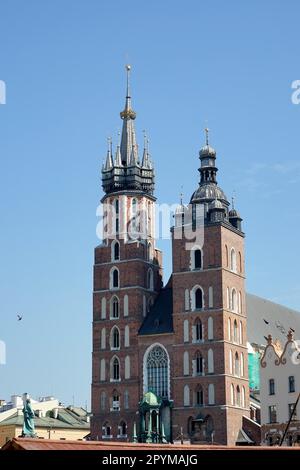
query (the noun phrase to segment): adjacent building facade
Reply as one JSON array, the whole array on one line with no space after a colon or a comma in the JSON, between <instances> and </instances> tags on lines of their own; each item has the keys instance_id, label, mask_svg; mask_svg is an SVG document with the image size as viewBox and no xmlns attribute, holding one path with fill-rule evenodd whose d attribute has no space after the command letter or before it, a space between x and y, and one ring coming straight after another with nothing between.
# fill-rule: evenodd
<instances>
[{"instance_id":1,"label":"adjacent building facade","mask_svg":"<svg viewBox=\"0 0 300 470\"><path fill-rule=\"evenodd\" d=\"M299 374L300 358L300 351L298 343L294 340L292 331L289 331L286 342L283 347L277 342L273 342L271 334L268 338L268 342L261 360L261 379L260 383L262 438L262 444L271 446L280 444L289 446L300 445L300 403L299 399L300 389L300 378Z\"/></svg>"},{"instance_id":2,"label":"adjacent building facade","mask_svg":"<svg viewBox=\"0 0 300 470\"><path fill-rule=\"evenodd\" d=\"M129 81L130 68L128 65L126 103L121 115L123 122L121 141L113 155L111 142L102 171L104 225L103 230L103 242L95 250L94 279L92 408L91 439L132 440L142 442L172 442L178 438L199 443L235 444L244 421L249 415L249 403L246 300L245 296L244 241L240 215L230 203L217 182L216 152L209 143L207 130L205 145L200 149L199 187L192 194L189 206L180 204L176 210L174 227L171 228L173 265L171 277L165 287L162 286L162 256L155 243L155 220L154 167L145 141L143 156L139 156L134 125L135 113L132 108Z\"/></svg>"}]
</instances>

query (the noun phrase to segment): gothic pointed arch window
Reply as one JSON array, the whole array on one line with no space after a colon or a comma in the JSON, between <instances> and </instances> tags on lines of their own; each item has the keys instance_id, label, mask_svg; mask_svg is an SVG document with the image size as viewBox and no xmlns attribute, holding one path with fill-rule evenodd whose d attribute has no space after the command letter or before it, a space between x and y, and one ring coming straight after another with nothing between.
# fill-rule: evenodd
<instances>
[{"instance_id":1,"label":"gothic pointed arch window","mask_svg":"<svg viewBox=\"0 0 300 470\"><path fill-rule=\"evenodd\" d=\"M192 302L192 310L203 309L204 307L204 300L203 291L201 287L199 286L195 286L192 290L191 294Z\"/></svg>"},{"instance_id":2,"label":"gothic pointed arch window","mask_svg":"<svg viewBox=\"0 0 300 470\"><path fill-rule=\"evenodd\" d=\"M226 266L228 269L229 265L229 258L228 251L228 247L229 246L225 245L225 260Z\"/></svg>"},{"instance_id":3,"label":"gothic pointed arch window","mask_svg":"<svg viewBox=\"0 0 300 470\"><path fill-rule=\"evenodd\" d=\"M191 269L195 270L202 269L203 264L203 260L202 251L199 246L196 246L192 248L191 253Z\"/></svg>"},{"instance_id":4,"label":"gothic pointed arch window","mask_svg":"<svg viewBox=\"0 0 300 470\"><path fill-rule=\"evenodd\" d=\"M201 353L198 350L195 355L195 371L196 375L204 375L204 360Z\"/></svg>"},{"instance_id":5,"label":"gothic pointed arch window","mask_svg":"<svg viewBox=\"0 0 300 470\"><path fill-rule=\"evenodd\" d=\"M107 421L103 424L102 428L103 438L110 438L112 437L111 428L111 427L108 421Z\"/></svg>"},{"instance_id":6,"label":"gothic pointed arch window","mask_svg":"<svg viewBox=\"0 0 300 470\"><path fill-rule=\"evenodd\" d=\"M102 391L100 397L100 407L102 411L103 409L103 412L106 408L106 392L104 391Z\"/></svg>"},{"instance_id":7,"label":"gothic pointed arch window","mask_svg":"<svg viewBox=\"0 0 300 470\"><path fill-rule=\"evenodd\" d=\"M117 326L114 326L111 331L110 340L111 351L112 350L116 350L120 349L120 332Z\"/></svg>"},{"instance_id":8,"label":"gothic pointed arch window","mask_svg":"<svg viewBox=\"0 0 300 470\"><path fill-rule=\"evenodd\" d=\"M230 388L231 392L231 403L234 407L235 405L235 391L234 386L232 383Z\"/></svg>"},{"instance_id":9,"label":"gothic pointed arch window","mask_svg":"<svg viewBox=\"0 0 300 470\"><path fill-rule=\"evenodd\" d=\"M119 381L120 379L120 362L118 358L119 357L114 356L111 361L111 380L114 381Z\"/></svg>"},{"instance_id":10,"label":"gothic pointed arch window","mask_svg":"<svg viewBox=\"0 0 300 470\"><path fill-rule=\"evenodd\" d=\"M230 267L231 271L236 272L237 270L237 261L236 252L234 248L232 248L230 254Z\"/></svg>"},{"instance_id":11,"label":"gothic pointed arch window","mask_svg":"<svg viewBox=\"0 0 300 470\"><path fill-rule=\"evenodd\" d=\"M195 336L196 342L199 342L203 340L203 327L202 323L200 319L197 319L195 322Z\"/></svg>"},{"instance_id":12,"label":"gothic pointed arch window","mask_svg":"<svg viewBox=\"0 0 300 470\"><path fill-rule=\"evenodd\" d=\"M111 245L111 257L112 261L119 261L120 259L120 245L118 241L116 240L114 240Z\"/></svg>"},{"instance_id":13,"label":"gothic pointed arch window","mask_svg":"<svg viewBox=\"0 0 300 470\"><path fill-rule=\"evenodd\" d=\"M238 327L237 322L238 321L234 320L233 331L233 341L236 343L238 343Z\"/></svg>"},{"instance_id":14,"label":"gothic pointed arch window","mask_svg":"<svg viewBox=\"0 0 300 470\"><path fill-rule=\"evenodd\" d=\"M233 288L231 292L231 308L233 312L237 312L238 308L237 310L237 292L235 288Z\"/></svg>"},{"instance_id":15,"label":"gothic pointed arch window","mask_svg":"<svg viewBox=\"0 0 300 470\"><path fill-rule=\"evenodd\" d=\"M125 421L121 421L118 427L119 432L119 436L120 438L124 438L127 437L127 425Z\"/></svg>"},{"instance_id":16,"label":"gothic pointed arch window","mask_svg":"<svg viewBox=\"0 0 300 470\"><path fill-rule=\"evenodd\" d=\"M115 234L118 234L119 232L119 211L120 213L119 206L119 200L117 197L114 201L114 211L115 229Z\"/></svg>"},{"instance_id":17,"label":"gothic pointed arch window","mask_svg":"<svg viewBox=\"0 0 300 470\"><path fill-rule=\"evenodd\" d=\"M203 294L201 289L199 288L198 288L195 293L195 303L196 309L200 309L203 308Z\"/></svg>"},{"instance_id":18,"label":"gothic pointed arch window","mask_svg":"<svg viewBox=\"0 0 300 470\"><path fill-rule=\"evenodd\" d=\"M113 267L110 272L110 289L115 289L119 288L119 270L115 267Z\"/></svg>"},{"instance_id":19,"label":"gothic pointed arch window","mask_svg":"<svg viewBox=\"0 0 300 470\"><path fill-rule=\"evenodd\" d=\"M110 303L110 318L114 319L118 319L120 315L119 302L119 300L117 296L113 296Z\"/></svg>"},{"instance_id":20,"label":"gothic pointed arch window","mask_svg":"<svg viewBox=\"0 0 300 470\"><path fill-rule=\"evenodd\" d=\"M157 344L152 347L146 351L144 358L144 392L153 391L159 398L168 398L169 394L169 382L170 378L169 363L169 358L168 354L166 350L162 345Z\"/></svg>"},{"instance_id":21,"label":"gothic pointed arch window","mask_svg":"<svg viewBox=\"0 0 300 470\"><path fill-rule=\"evenodd\" d=\"M208 404L210 405L214 405L215 403L215 389L214 384L210 383L208 387Z\"/></svg>"},{"instance_id":22,"label":"gothic pointed arch window","mask_svg":"<svg viewBox=\"0 0 300 470\"><path fill-rule=\"evenodd\" d=\"M147 255L146 257L148 261L152 261L153 255L152 249L152 245L151 242L148 242L147 245Z\"/></svg>"},{"instance_id":23,"label":"gothic pointed arch window","mask_svg":"<svg viewBox=\"0 0 300 470\"><path fill-rule=\"evenodd\" d=\"M241 394L239 385L237 385L236 392L236 404L239 408L241 405Z\"/></svg>"},{"instance_id":24,"label":"gothic pointed arch window","mask_svg":"<svg viewBox=\"0 0 300 470\"><path fill-rule=\"evenodd\" d=\"M153 271L151 268L149 268L147 274L147 287L149 290L153 290L154 288Z\"/></svg>"},{"instance_id":25,"label":"gothic pointed arch window","mask_svg":"<svg viewBox=\"0 0 300 470\"><path fill-rule=\"evenodd\" d=\"M195 390L195 405L198 406L203 406L204 404L204 398L203 389L201 385L197 385L196 389Z\"/></svg>"},{"instance_id":26,"label":"gothic pointed arch window","mask_svg":"<svg viewBox=\"0 0 300 470\"><path fill-rule=\"evenodd\" d=\"M235 355L234 366L234 375L236 376L240 376L240 362L238 353L236 351Z\"/></svg>"}]
</instances>

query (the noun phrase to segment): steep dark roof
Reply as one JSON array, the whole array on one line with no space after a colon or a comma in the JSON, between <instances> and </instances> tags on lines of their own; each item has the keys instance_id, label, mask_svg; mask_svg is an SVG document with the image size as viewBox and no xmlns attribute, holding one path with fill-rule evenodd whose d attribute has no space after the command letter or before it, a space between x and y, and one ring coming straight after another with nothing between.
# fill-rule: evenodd
<instances>
[{"instance_id":1,"label":"steep dark roof","mask_svg":"<svg viewBox=\"0 0 300 470\"><path fill-rule=\"evenodd\" d=\"M275 303L251 294L247 294L246 297L247 321L247 337L249 343L265 346L267 342L267 337L270 333L275 341L277 339L283 344L285 344L288 331L292 328L296 338L299 338L300 334L300 313L287 307Z\"/></svg>"},{"instance_id":2,"label":"steep dark roof","mask_svg":"<svg viewBox=\"0 0 300 470\"><path fill-rule=\"evenodd\" d=\"M172 305L172 287L164 287L160 292L154 304L151 308L149 312L143 322L139 330L139 335L147 335L169 333L173 332Z\"/></svg>"}]
</instances>

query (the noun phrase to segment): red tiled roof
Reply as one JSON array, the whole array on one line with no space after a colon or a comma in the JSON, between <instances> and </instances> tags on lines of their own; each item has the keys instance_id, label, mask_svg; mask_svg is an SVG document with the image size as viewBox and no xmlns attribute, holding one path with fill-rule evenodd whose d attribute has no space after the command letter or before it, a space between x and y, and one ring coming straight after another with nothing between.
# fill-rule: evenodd
<instances>
[{"instance_id":1,"label":"red tiled roof","mask_svg":"<svg viewBox=\"0 0 300 470\"><path fill-rule=\"evenodd\" d=\"M206 450L210 451L225 450L234 450L238 451L245 450L285 450L288 448L280 447L266 447L248 446L244 447L242 446L232 447L217 445L191 445L155 444L142 444L96 441L83 441L61 440L27 439L29 438L13 438L13 440L5 444L1 450L83 450L95 450L99 451L112 450L134 451L143 450L157 450L155 449L172 451L177 450ZM300 447L289 447L288 450L300 450Z\"/></svg>"}]
</instances>

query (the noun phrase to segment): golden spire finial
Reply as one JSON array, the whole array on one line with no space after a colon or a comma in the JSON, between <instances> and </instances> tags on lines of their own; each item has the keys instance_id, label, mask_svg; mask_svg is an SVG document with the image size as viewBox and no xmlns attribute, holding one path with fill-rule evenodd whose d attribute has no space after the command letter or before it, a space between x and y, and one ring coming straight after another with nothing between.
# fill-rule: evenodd
<instances>
[{"instance_id":1,"label":"golden spire finial","mask_svg":"<svg viewBox=\"0 0 300 470\"><path fill-rule=\"evenodd\" d=\"M126 97L126 101L125 108L120 114L121 119L135 119L136 115L136 113L131 109L131 105L130 86L130 77L131 65L127 64L126 63L125 67L127 75L127 80Z\"/></svg>"}]
</instances>

